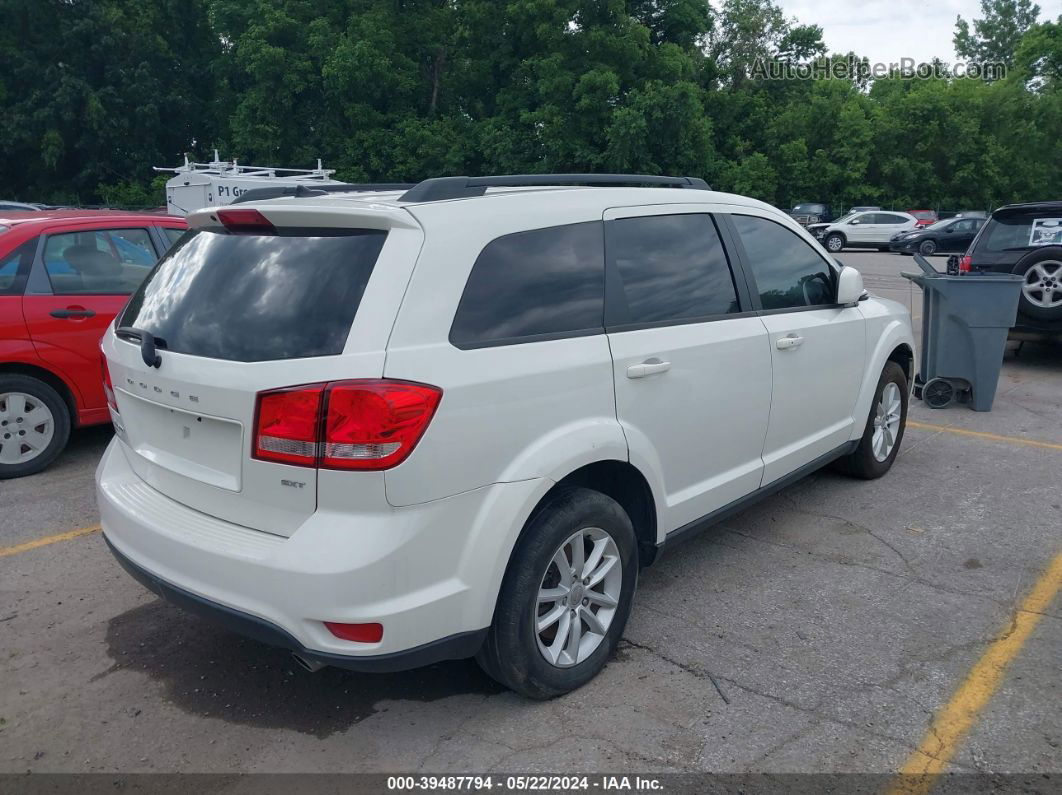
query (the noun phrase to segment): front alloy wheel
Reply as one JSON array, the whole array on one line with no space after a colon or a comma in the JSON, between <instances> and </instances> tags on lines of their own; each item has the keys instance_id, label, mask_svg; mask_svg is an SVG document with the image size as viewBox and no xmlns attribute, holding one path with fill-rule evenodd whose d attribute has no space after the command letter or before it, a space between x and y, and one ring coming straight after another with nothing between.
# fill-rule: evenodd
<instances>
[{"instance_id":1,"label":"front alloy wheel","mask_svg":"<svg viewBox=\"0 0 1062 795\"><path fill-rule=\"evenodd\" d=\"M604 530L595 527L578 530L556 550L542 577L534 618L539 651L550 664L563 668L581 663L593 654L604 639L615 615L622 589L623 574L618 547L612 537Z\"/></svg>"},{"instance_id":2,"label":"front alloy wheel","mask_svg":"<svg viewBox=\"0 0 1062 795\"><path fill-rule=\"evenodd\" d=\"M826 237L825 242L825 246L830 253L839 253L844 247L844 240L841 235L835 233Z\"/></svg>"},{"instance_id":3,"label":"front alloy wheel","mask_svg":"<svg viewBox=\"0 0 1062 795\"><path fill-rule=\"evenodd\" d=\"M896 444L901 420L902 402L899 388L896 383L891 381L886 383L876 404L872 442L872 448L875 459L879 462L885 462L888 458Z\"/></svg>"}]
</instances>

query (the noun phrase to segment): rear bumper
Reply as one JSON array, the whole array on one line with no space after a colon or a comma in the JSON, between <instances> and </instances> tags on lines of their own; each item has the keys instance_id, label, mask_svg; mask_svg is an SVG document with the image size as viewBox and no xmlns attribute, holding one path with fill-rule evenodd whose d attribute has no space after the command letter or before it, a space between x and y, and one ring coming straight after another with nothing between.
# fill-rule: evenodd
<instances>
[{"instance_id":1,"label":"rear bumper","mask_svg":"<svg viewBox=\"0 0 1062 795\"><path fill-rule=\"evenodd\" d=\"M104 536L110 550L122 567L136 580L160 597L185 610L222 626L234 632L272 646L288 649L309 661L364 672L391 672L413 669L446 660L466 658L475 655L486 637L487 629L461 633L437 640L406 651L358 657L309 650L282 628L262 619L211 601L166 582L134 563L124 555Z\"/></svg>"},{"instance_id":2,"label":"rear bumper","mask_svg":"<svg viewBox=\"0 0 1062 795\"><path fill-rule=\"evenodd\" d=\"M420 505L357 514L318 510L287 538L232 524L178 503L144 483L132 469L126 456L131 454L120 440L113 440L97 470L97 495L105 538L122 565L151 590L184 607L265 642L294 650L307 659L359 670L397 670L474 653L492 619L498 589L526 507L542 484L537 480L493 485ZM382 622L383 640L374 644L350 642L331 635L324 621L346 623Z\"/></svg>"}]
</instances>

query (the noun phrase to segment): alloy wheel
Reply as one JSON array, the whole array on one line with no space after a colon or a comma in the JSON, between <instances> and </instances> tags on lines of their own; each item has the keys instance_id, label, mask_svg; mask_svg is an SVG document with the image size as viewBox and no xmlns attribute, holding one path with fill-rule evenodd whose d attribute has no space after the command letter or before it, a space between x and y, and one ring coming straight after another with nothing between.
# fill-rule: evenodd
<instances>
[{"instance_id":1,"label":"alloy wheel","mask_svg":"<svg viewBox=\"0 0 1062 795\"><path fill-rule=\"evenodd\" d=\"M577 665L590 657L603 641L616 614L622 589L622 564L618 547L611 535L602 528L582 528L570 536L555 552L542 577L532 617L534 624L539 651L550 664L561 668Z\"/></svg>"},{"instance_id":2,"label":"alloy wheel","mask_svg":"<svg viewBox=\"0 0 1062 795\"><path fill-rule=\"evenodd\" d=\"M901 416L902 404L899 387L892 381L885 385L875 409L874 428L872 439L872 449L875 459L879 462L884 462L889 456L895 446L898 435Z\"/></svg>"},{"instance_id":3,"label":"alloy wheel","mask_svg":"<svg viewBox=\"0 0 1062 795\"><path fill-rule=\"evenodd\" d=\"M1051 260L1035 263L1025 274L1022 289L1027 300L1035 306L1048 309L1062 306L1062 262Z\"/></svg>"}]
</instances>

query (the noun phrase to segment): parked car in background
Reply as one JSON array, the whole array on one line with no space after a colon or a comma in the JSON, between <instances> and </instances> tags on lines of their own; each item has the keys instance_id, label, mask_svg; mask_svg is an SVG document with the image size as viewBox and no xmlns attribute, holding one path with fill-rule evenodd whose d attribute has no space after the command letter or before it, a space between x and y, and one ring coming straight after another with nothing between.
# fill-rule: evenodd
<instances>
[{"instance_id":1,"label":"parked car in background","mask_svg":"<svg viewBox=\"0 0 1062 795\"><path fill-rule=\"evenodd\" d=\"M965 252L986 219L974 217L958 217L943 220L929 226L898 233L892 238L889 248L894 252L907 253L917 252L925 256L930 256L935 254Z\"/></svg>"},{"instance_id":2,"label":"parked car in background","mask_svg":"<svg viewBox=\"0 0 1062 795\"><path fill-rule=\"evenodd\" d=\"M831 221L834 217L828 205L823 203L811 202L799 203L786 212L800 224L805 227L812 224Z\"/></svg>"},{"instance_id":3,"label":"parked car in background","mask_svg":"<svg viewBox=\"0 0 1062 795\"><path fill-rule=\"evenodd\" d=\"M832 253L837 253L846 248L877 248L884 251L889 249L893 237L899 233L913 230L917 223L915 217L903 212L882 211L852 213L832 223L811 224L807 229Z\"/></svg>"},{"instance_id":4,"label":"parked car in background","mask_svg":"<svg viewBox=\"0 0 1062 795\"><path fill-rule=\"evenodd\" d=\"M1024 279L1016 324L1011 335L1020 338L1062 336L1062 201L1044 201L1004 206L994 211L959 262L959 272L995 272L1020 274Z\"/></svg>"},{"instance_id":5,"label":"parked car in background","mask_svg":"<svg viewBox=\"0 0 1062 795\"><path fill-rule=\"evenodd\" d=\"M0 212L37 212L43 209L42 205L4 200L0 200Z\"/></svg>"},{"instance_id":6,"label":"parked car in background","mask_svg":"<svg viewBox=\"0 0 1062 795\"><path fill-rule=\"evenodd\" d=\"M165 251L187 228L183 219L159 215L104 211L0 212L0 479L32 474L46 467L65 447L71 428L110 422L100 375L99 339L120 308Z\"/></svg>"},{"instance_id":7,"label":"parked car in background","mask_svg":"<svg viewBox=\"0 0 1062 795\"><path fill-rule=\"evenodd\" d=\"M711 191L700 179L657 177L665 187L631 188L617 177L541 175L430 179L406 191L313 194L205 208L187 216L192 228L141 286L102 341L116 433L95 474L103 535L121 565L155 592L241 632L292 650L309 670L331 665L366 671L398 670L474 655L488 674L527 697L548 698L578 688L601 670L622 638L641 568L668 546L833 461L857 478L879 478L891 468L903 439L914 343L906 307L866 292L858 271L840 265L785 213L753 199Z\"/></svg>"},{"instance_id":8,"label":"parked car in background","mask_svg":"<svg viewBox=\"0 0 1062 795\"><path fill-rule=\"evenodd\" d=\"M927 227L936 223L940 219L936 211L925 209L913 209L906 212L916 218L918 228Z\"/></svg>"}]
</instances>

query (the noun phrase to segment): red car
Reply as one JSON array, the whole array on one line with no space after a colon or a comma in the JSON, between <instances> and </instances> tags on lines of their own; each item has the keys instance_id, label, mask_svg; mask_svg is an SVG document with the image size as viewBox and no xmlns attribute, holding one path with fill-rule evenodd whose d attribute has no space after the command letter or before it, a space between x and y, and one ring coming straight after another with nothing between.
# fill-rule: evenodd
<instances>
[{"instance_id":1,"label":"red car","mask_svg":"<svg viewBox=\"0 0 1062 795\"><path fill-rule=\"evenodd\" d=\"M101 379L99 342L105 329L160 257L187 228L183 218L147 213L60 210L39 212L0 212L0 480L39 472L57 457L67 443L71 429L111 421Z\"/></svg>"},{"instance_id":2,"label":"red car","mask_svg":"<svg viewBox=\"0 0 1062 795\"><path fill-rule=\"evenodd\" d=\"M917 221L916 228L922 228L930 226L939 220L937 212L933 210L919 209L907 210L909 214L915 217Z\"/></svg>"}]
</instances>

